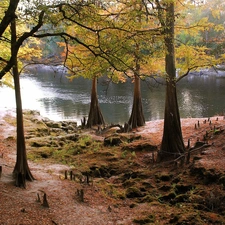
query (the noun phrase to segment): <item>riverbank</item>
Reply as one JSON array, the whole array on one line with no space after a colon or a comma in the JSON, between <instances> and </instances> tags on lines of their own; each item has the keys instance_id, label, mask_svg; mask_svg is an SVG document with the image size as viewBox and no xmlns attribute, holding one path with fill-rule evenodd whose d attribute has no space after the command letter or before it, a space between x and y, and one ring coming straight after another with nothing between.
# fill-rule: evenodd
<instances>
[{"instance_id":1,"label":"riverbank","mask_svg":"<svg viewBox=\"0 0 225 225\"><path fill-rule=\"evenodd\" d=\"M87 117L89 112L90 100L91 81L83 78L75 79L71 82L61 73L56 73L41 67L38 71L35 69L29 73L21 76L21 89L23 109L38 109L41 113L41 115L46 116L51 119L60 121L62 120L75 119L79 125L81 120L85 115ZM177 91L178 103L181 117L186 118L193 117L193 118L217 115L224 113L223 97L225 94L225 79L217 78L213 75L204 72L203 75L196 74L192 74L179 81L177 85ZM101 78L98 83L98 94L100 107L105 120L108 124L115 123L119 123L123 124L129 119L131 110L133 95L133 83L111 84L107 87L107 94L106 91L106 86L102 85ZM143 108L146 121L158 120L164 117L165 86L159 85L150 79L148 84L144 80L141 84ZM2 96L1 107L15 108L15 94L13 89L0 87L0 95Z\"/></svg>"},{"instance_id":2,"label":"riverbank","mask_svg":"<svg viewBox=\"0 0 225 225\"><path fill-rule=\"evenodd\" d=\"M201 118L181 119L184 140L186 145L189 138L192 146L194 146L197 140L202 141L204 135L208 132L207 146L192 155L190 163L180 166L173 163L155 163L152 154L156 149L151 147L159 147L162 136L163 120L147 122L145 126L125 135L116 134L123 141L117 146L104 146L104 137L115 135L115 128L101 135L97 134L95 130L82 130L72 125L71 132L50 121L44 119L35 113L25 113L24 120L29 166L36 180L32 182L28 182L25 190L14 187L11 175L16 157L16 142L15 113L10 113L1 114L0 123L0 154L4 154L0 160L3 170L0 182L1 195L0 202L1 207L0 216L0 224L12 225L17 224L83 224L87 225L112 224L192 224L224 224L225 208L225 175L224 162L225 158L224 135L225 121L223 117ZM42 206L43 193L47 194L49 208ZM84 199L79 195L81 189L84 193ZM75 176L70 180L70 170ZM73 141L68 135L75 134ZM68 176L65 180L65 171L68 171ZM39 194L41 202L38 201L37 194ZM129 144L126 140L132 140Z\"/></svg>"}]
</instances>

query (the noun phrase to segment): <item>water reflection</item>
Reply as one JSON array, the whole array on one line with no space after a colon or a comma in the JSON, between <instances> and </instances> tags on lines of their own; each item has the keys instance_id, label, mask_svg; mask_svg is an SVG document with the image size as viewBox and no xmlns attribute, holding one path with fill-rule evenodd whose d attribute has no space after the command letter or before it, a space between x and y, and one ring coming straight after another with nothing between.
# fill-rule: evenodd
<instances>
[{"instance_id":1,"label":"water reflection","mask_svg":"<svg viewBox=\"0 0 225 225\"><path fill-rule=\"evenodd\" d=\"M66 77L64 73L43 68L34 69L28 74L21 76L21 90L24 109L35 109L40 111L42 115L50 118L54 120L64 120L71 119L75 120L79 123L82 118L88 115L89 110L91 86L91 81L86 79L80 78L70 81ZM192 76L187 77L179 82L177 86L179 108L181 117L207 117L223 113L224 109L225 83L225 79L218 78L210 76ZM111 84L108 86L103 85L101 78L98 83L98 87L99 101L102 112L107 123L123 123L128 120L132 109L133 93L133 85L130 81L122 84ZM162 119L164 115L165 91L165 86L161 85L149 88L145 81L141 83L142 95L143 107L146 121L151 120ZM1 104L1 108L15 108L15 104L14 91L5 87L0 87Z\"/></svg>"},{"instance_id":2,"label":"water reflection","mask_svg":"<svg viewBox=\"0 0 225 225\"><path fill-rule=\"evenodd\" d=\"M219 79L214 76L192 76L194 75L188 77L181 81L178 85L178 96L180 109L182 117L204 117L213 116L218 114L222 114L224 111L224 101L225 91L224 87L225 83L225 79Z\"/></svg>"}]
</instances>

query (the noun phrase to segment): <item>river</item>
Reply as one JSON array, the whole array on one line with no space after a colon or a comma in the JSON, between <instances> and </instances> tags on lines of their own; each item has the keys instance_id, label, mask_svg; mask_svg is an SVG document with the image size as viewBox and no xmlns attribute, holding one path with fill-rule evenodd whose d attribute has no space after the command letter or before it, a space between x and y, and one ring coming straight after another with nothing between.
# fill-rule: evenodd
<instances>
[{"instance_id":1,"label":"river","mask_svg":"<svg viewBox=\"0 0 225 225\"><path fill-rule=\"evenodd\" d=\"M69 81L66 77L64 72L49 68L45 66L30 70L30 73L21 75L21 86L23 109L34 109L40 111L40 114L53 120L72 120L77 121L79 125L81 119L88 116L90 100L91 81L86 79L80 78ZM224 114L225 106L224 98L225 94L225 78L219 78L215 76L207 75L190 75L180 81L177 85L178 101L181 117L185 118L190 117L207 117ZM132 109L133 91L133 86L132 82L114 84L110 83L108 86L104 79L98 81L98 94L100 106L104 117L107 123L122 123L127 122ZM143 81L141 85L142 91L142 97L144 113L146 121L162 119L164 114L165 90L165 86L151 81L151 85ZM11 109L15 109L15 103L14 90L7 87L0 87L1 104L0 108L1 110Z\"/></svg>"}]
</instances>

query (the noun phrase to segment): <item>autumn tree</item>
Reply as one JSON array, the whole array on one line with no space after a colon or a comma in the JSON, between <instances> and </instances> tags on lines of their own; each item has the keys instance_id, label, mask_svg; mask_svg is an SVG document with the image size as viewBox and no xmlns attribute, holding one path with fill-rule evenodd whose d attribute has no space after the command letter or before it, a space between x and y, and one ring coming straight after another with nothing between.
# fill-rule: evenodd
<instances>
[{"instance_id":1,"label":"autumn tree","mask_svg":"<svg viewBox=\"0 0 225 225\"><path fill-rule=\"evenodd\" d=\"M145 120L143 110L140 82L141 78L141 53L141 43L144 42L140 40L140 42L135 39L137 38L134 38L133 47L134 50L131 54L131 51L128 51L128 55L130 52L131 58L133 55L134 60L133 71L134 88L133 95L133 100L132 111L130 117L128 121L128 124L132 129L145 125ZM142 4L136 4L132 6L131 6L136 12L141 11L142 7ZM142 18L141 14L137 14L135 19L139 25L142 23ZM132 49L132 43L128 48Z\"/></svg>"},{"instance_id":2,"label":"autumn tree","mask_svg":"<svg viewBox=\"0 0 225 225\"><path fill-rule=\"evenodd\" d=\"M179 111L177 100L176 84L179 80L188 75L190 71L195 69L214 65L216 62L214 57L208 54L206 46L196 46L194 42L192 46L190 43L185 44L178 41L175 44L175 36L176 38L175 30L178 34L182 30L188 30L190 33L195 31L200 32L207 29L213 24L207 22L201 19L199 21L192 24L182 24L184 17L179 19L180 14L175 13L188 6L187 2L182 3L179 1L164 1L163 2L156 1L157 4L158 18L162 27L162 33L164 38L165 48L165 61L166 83L166 98L165 102L164 125L163 136L159 156L159 160L162 160L176 157L184 153L185 149L182 134Z\"/></svg>"},{"instance_id":3,"label":"autumn tree","mask_svg":"<svg viewBox=\"0 0 225 225\"><path fill-rule=\"evenodd\" d=\"M175 42L176 33L182 29L190 32L204 30L211 25L202 19L194 23L185 25L180 22L185 19L181 14L186 6L190 6L189 1L162 0L144 1L133 0L128 2L124 1L114 2L116 11L104 10L99 10L91 17L84 13L86 23L83 24L81 13L73 23L89 31L93 42L86 43L85 47L92 52L94 57L104 59L109 63L111 69L122 72L128 76L134 71L140 78L144 73L146 67L151 65L152 52L157 52L156 56L160 56L157 50L157 46L161 46L160 51L165 53L165 58L164 62L165 68L157 72L165 77L166 85L166 99L165 104L164 127L162 142L159 157L161 160L175 157L184 153L185 149L182 135L179 111L177 100L176 83L191 71L202 66L210 66L215 63L214 58L208 55L206 47L192 45L177 41ZM138 54L134 54L138 50L144 50L149 48L141 48L142 42L147 46L151 46L149 53L145 60ZM143 24L138 18L145 11L147 23ZM139 5L143 4L142 8L138 10L133 10L135 4ZM91 23L87 24L93 17L96 25L92 29ZM143 62L147 62L147 66L143 68ZM130 15L125 9L129 8ZM134 51L127 51L133 47ZM80 43L80 39L78 39L76 43ZM152 40L154 44L152 46L150 44ZM143 38L137 39L138 35ZM135 58L130 57L133 53ZM136 120L133 124L137 126ZM107 18L107 20L102 20L102 18ZM132 23L129 21L136 21ZM178 68L181 73L178 72Z\"/></svg>"},{"instance_id":4,"label":"autumn tree","mask_svg":"<svg viewBox=\"0 0 225 225\"><path fill-rule=\"evenodd\" d=\"M105 122L104 121L103 115L102 115L98 101L97 92L97 77L93 77L92 82L91 99L90 107L89 112L88 118L86 126L90 128L93 126L98 125L104 125Z\"/></svg>"},{"instance_id":5,"label":"autumn tree","mask_svg":"<svg viewBox=\"0 0 225 225\"><path fill-rule=\"evenodd\" d=\"M176 81L175 53L174 41L175 17L174 9L175 5L174 1L166 1L164 5L162 5L157 1L159 20L162 26L164 38L165 48L165 60L166 82L166 98L165 102L164 123L163 136L160 150L159 155L159 160L167 159L169 158L173 158L182 154L185 150L182 134L180 119L179 109L177 100Z\"/></svg>"},{"instance_id":6,"label":"autumn tree","mask_svg":"<svg viewBox=\"0 0 225 225\"><path fill-rule=\"evenodd\" d=\"M68 68L69 76L67 77L71 80L80 76L87 78L92 80L91 99L89 113L86 125L89 128L96 125L101 125L105 123L99 104L98 100L97 87L97 82L98 78L106 74L109 67L110 66L106 66L107 62L98 57L99 52L98 45L98 41L96 32L99 30L102 25L102 22L99 17L97 13L97 9L96 4L84 3L82 6L82 8L75 3L74 5L70 4L62 4L60 8L61 17L62 17L65 24L70 23L66 28L66 34L62 34L63 37L66 37L66 43L64 39L59 45L64 47L65 50L62 55L65 59L64 66ZM77 13L79 8L79 14Z\"/></svg>"},{"instance_id":7,"label":"autumn tree","mask_svg":"<svg viewBox=\"0 0 225 225\"><path fill-rule=\"evenodd\" d=\"M160 37L161 35L160 29L153 19L153 17L148 15L145 10L145 6L142 1L132 0L134 1L111 1L111 7L107 9L106 15L113 19L113 30L107 30L108 34L105 35L110 38L105 39L104 45L110 59L115 56L117 57L115 70L126 75L126 77L131 78L134 84L133 100L132 111L128 123L131 128L136 128L145 124L142 101L140 83L147 78L155 78L162 67L163 63L162 49L161 48L162 42Z\"/></svg>"},{"instance_id":8,"label":"autumn tree","mask_svg":"<svg viewBox=\"0 0 225 225\"><path fill-rule=\"evenodd\" d=\"M66 66L68 66L72 78L79 75L91 78L97 76L107 76L114 81L124 81L124 77L128 77L134 80L134 97L131 115L128 123L133 128L144 125L145 121L143 112L140 85L140 80L155 74L158 69L156 61L162 61L154 56L155 52L151 50L155 44L155 41L158 30L154 26L150 30L145 13L140 13L141 2L136 4L128 2L115 2L111 1L109 5L105 4L103 9L100 4L88 4L83 7L78 16L76 12L73 12L74 8L70 5L63 5L60 9L64 18L72 23L67 28L67 33L74 37L66 43L64 43L65 48ZM92 98L97 104L91 104L89 116L90 121L98 121L99 116L92 118L92 115L96 115L99 113L92 113L93 107L98 105L96 98ZM88 121L89 126L94 123ZM92 80L95 84L95 79ZM99 107L94 108L99 109Z\"/></svg>"},{"instance_id":9,"label":"autumn tree","mask_svg":"<svg viewBox=\"0 0 225 225\"><path fill-rule=\"evenodd\" d=\"M16 38L17 34L16 29L16 20L14 19L11 23L11 52L13 68L12 67L12 72L14 80L15 93L16 101L16 111L17 133L17 154L16 165L15 165L13 173L15 177L16 185L17 186L21 187L25 187L26 185L26 180L32 181L34 178L30 171L27 160L26 151L25 139L24 135L23 116L22 104L20 88L20 82L18 66L17 58L18 52L16 46Z\"/></svg>"},{"instance_id":10,"label":"autumn tree","mask_svg":"<svg viewBox=\"0 0 225 225\"><path fill-rule=\"evenodd\" d=\"M31 173L27 161L26 150L24 133L23 120L23 114L21 97L20 88L19 76L18 61L18 55L20 54L24 56L24 51L22 47L25 41L35 33L42 25L43 21L44 11L42 11L39 15L38 23L29 31L23 32L19 35L16 29L17 27L16 21L18 20L14 17L10 22L10 30L6 32L10 32L10 37L2 39L1 45L4 44L4 41L10 40L9 44L11 49L10 53L4 52L1 59L2 62L1 67L0 75L0 79L2 79L4 75L12 70L12 75L13 75L15 91L16 103L16 109L17 117L16 115L17 127L17 155L16 162L13 173L15 177L16 186L22 187L26 187L26 180L32 181L34 178ZM30 52L30 49L26 51ZM7 33L4 34L7 35Z\"/></svg>"},{"instance_id":11,"label":"autumn tree","mask_svg":"<svg viewBox=\"0 0 225 225\"><path fill-rule=\"evenodd\" d=\"M140 84L141 80L139 76L140 72L140 66L137 59L136 70L134 74L134 85L133 98L133 102L132 111L130 117L128 121L128 124L132 129L135 128L145 125L145 120L143 110L142 100L141 93L141 89Z\"/></svg>"},{"instance_id":12,"label":"autumn tree","mask_svg":"<svg viewBox=\"0 0 225 225\"><path fill-rule=\"evenodd\" d=\"M160 154L164 159L184 153L184 146L181 129L179 111L176 93L176 87L175 46L175 22L180 15L175 14L174 7L180 5L184 5L178 2L169 0L161 1L122 1L114 8L118 11L111 11L111 7L101 7L101 2L96 5L88 1L83 2L77 5L76 3L72 4L62 3L58 5L58 9L51 16L54 20L54 26L60 27L62 21L69 29L53 33L38 34L33 36L40 37L58 35L62 37L64 41L65 53L65 64L71 72L72 77L84 73L86 77L92 78L95 86L96 82L94 78L106 74L112 73L114 79L119 78L114 74L125 74L129 76L134 72L138 79L152 71L164 74L153 68L161 61L161 53L165 52L165 62L161 64L166 66L164 75L166 80L167 91L165 109L164 131ZM139 18L140 10L133 10L133 4L144 5L142 14L145 10L146 23L133 18ZM192 69L199 67L201 65L187 64L188 60L184 60L186 65L186 75ZM131 123L137 126L137 120ZM127 7L132 10L128 14ZM145 50L149 53L141 55ZM180 56L181 61L183 61L184 56ZM138 118L138 112L135 117Z\"/></svg>"},{"instance_id":13,"label":"autumn tree","mask_svg":"<svg viewBox=\"0 0 225 225\"><path fill-rule=\"evenodd\" d=\"M114 77L122 74L133 80L134 86L132 111L128 123L131 128L136 128L145 124L142 101L140 82L147 77L155 76L160 64L155 62L156 56L159 63L161 61L160 55L156 48L157 44L155 43L159 32L158 28L152 22L149 22L145 12L143 12L143 4L139 1L111 1L110 7L107 8L105 14L110 18L112 18L111 23L111 29L106 29L101 35L102 37L106 36L107 38L103 41L101 41L101 49L104 53L107 52L107 57L113 65L113 68L115 72Z\"/></svg>"},{"instance_id":14,"label":"autumn tree","mask_svg":"<svg viewBox=\"0 0 225 225\"><path fill-rule=\"evenodd\" d=\"M166 82L166 98L165 105L164 122L164 126L163 137L160 150L159 155L160 160L166 159L177 156L181 154L185 151L182 135L180 120L179 110L177 101L176 84L176 78L175 55L175 15L174 8L175 2L170 0L161 1L155 0L157 1L142 1L143 6L144 5L143 9L147 14L147 20L149 24L148 32L154 30L154 36L159 36L157 43L163 43L161 50L165 55L165 62L161 64L165 66L165 70L161 69L158 73L164 75ZM145 43L149 44L151 39L148 40L150 41ZM136 3L140 3L139 1L135 1ZM150 50L154 51L153 48ZM157 19L158 23L156 21Z\"/></svg>"},{"instance_id":15,"label":"autumn tree","mask_svg":"<svg viewBox=\"0 0 225 225\"><path fill-rule=\"evenodd\" d=\"M82 5L82 7L70 4L62 4L59 11L64 24L70 23L68 24L65 33L58 33L64 38L63 42L59 43L60 46L64 46L65 50L63 54L65 61L64 66L68 67L69 75L69 80L81 76L92 80L91 100L89 113L87 123L87 127L91 127L97 125L101 125L105 123L98 101L97 92L97 81L100 76L108 76L112 80L116 82L120 80L124 80L123 75L117 73L119 67L124 64L115 52L119 49L114 47L114 55L112 52L112 45L108 44L112 40L111 35L115 35L116 31L113 27L112 19L109 20L109 15L104 14L101 4L99 2L94 4L87 2ZM79 14L77 13L79 7Z\"/></svg>"}]
</instances>

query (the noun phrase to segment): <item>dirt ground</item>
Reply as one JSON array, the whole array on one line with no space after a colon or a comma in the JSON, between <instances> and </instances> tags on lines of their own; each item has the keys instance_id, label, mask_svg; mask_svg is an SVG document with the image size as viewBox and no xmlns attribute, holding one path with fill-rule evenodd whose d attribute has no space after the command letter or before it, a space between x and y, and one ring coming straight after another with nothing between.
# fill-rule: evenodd
<instances>
[{"instance_id":1,"label":"dirt ground","mask_svg":"<svg viewBox=\"0 0 225 225\"><path fill-rule=\"evenodd\" d=\"M93 178L92 184L84 184L64 178L65 171L70 169L68 165L56 163L44 162L39 163L28 161L31 171L36 180L32 182L27 182L27 188L23 189L15 187L12 174L16 158L16 143L15 139L16 131L15 127L4 120L5 115L16 116L11 112L1 112L0 119L0 163L2 170L0 181L0 225L40 225L44 224L73 225L104 225L161 224L225 224L225 207L221 201L225 201L225 143L224 134L225 122L224 117L220 116L211 118L190 118L182 119L182 126L184 142L187 146L189 138L191 147L197 140L201 141L208 130L218 131L218 135L213 135L207 140L206 147L202 147L203 151L195 153L191 156L191 165L180 165L154 163L150 160L153 153L146 151L137 151L135 159L136 166L130 167L134 174L138 174L139 164L148 176L138 177L138 182L143 185L139 189L145 193L131 197L127 194L125 198L116 198L106 192L105 186L101 186L102 181L112 187L131 187L128 182L136 182L132 175L125 181L120 181L116 175L105 178ZM147 122L145 126L132 132L141 136L144 141L159 146L162 136L163 120ZM179 187L192 187L185 191L176 192L176 196L171 196L171 187ZM45 192L49 207L43 206L43 198ZM84 200L80 194L80 190L84 190ZM163 178L162 174L169 174L168 178ZM123 177L128 174L124 172ZM151 197L155 199L146 200Z\"/></svg>"}]
</instances>

